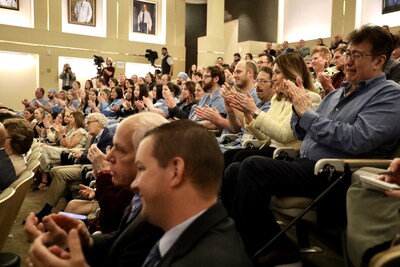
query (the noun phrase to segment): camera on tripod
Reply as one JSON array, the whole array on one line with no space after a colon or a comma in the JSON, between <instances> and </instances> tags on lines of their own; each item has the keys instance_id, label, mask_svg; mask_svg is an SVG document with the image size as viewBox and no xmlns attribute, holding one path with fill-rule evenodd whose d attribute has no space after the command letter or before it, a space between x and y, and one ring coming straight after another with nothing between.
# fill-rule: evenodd
<instances>
[{"instance_id":1,"label":"camera on tripod","mask_svg":"<svg viewBox=\"0 0 400 267\"><path fill-rule=\"evenodd\" d=\"M97 76L98 78L102 76L102 67L101 65L104 61L103 57L95 55L93 55L94 57L94 65L97 65Z\"/></svg>"},{"instance_id":2,"label":"camera on tripod","mask_svg":"<svg viewBox=\"0 0 400 267\"><path fill-rule=\"evenodd\" d=\"M157 52L150 49L146 49L145 58L147 58L149 62L150 61L152 66L154 66L154 63L157 58L158 60L158 54Z\"/></svg>"}]
</instances>

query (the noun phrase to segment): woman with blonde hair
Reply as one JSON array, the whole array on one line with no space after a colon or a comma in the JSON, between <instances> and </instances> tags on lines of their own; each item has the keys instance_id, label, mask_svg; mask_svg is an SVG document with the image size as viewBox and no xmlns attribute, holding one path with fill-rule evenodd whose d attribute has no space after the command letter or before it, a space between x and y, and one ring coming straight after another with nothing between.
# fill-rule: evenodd
<instances>
[{"instance_id":1,"label":"woman with blonde hair","mask_svg":"<svg viewBox=\"0 0 400 267\"><path fill-rule=\"evenodd\" d=\"M317 89L317 91L323 98L324 94L323 88L322 86L318 80L318 76L324 75L326 77L330 77L334 75L337 71L329 67L329 63L331 58L331 53L329 49L325 46L317 46L312 49L311 56L311 61L312 73L311 71L312 79L314 85Z\"/></svg>"}]
</instances>

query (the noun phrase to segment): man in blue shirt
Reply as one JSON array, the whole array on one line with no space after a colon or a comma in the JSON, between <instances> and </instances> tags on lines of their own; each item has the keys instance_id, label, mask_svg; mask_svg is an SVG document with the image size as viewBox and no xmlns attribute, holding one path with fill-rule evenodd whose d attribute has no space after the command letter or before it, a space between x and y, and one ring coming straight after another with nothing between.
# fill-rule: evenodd
<instances>
[{"instance_id":1,"label":"man in blue shirt","mask_svg":"<svg viewBox=\"0 0 400 267\"><path fill-rule=\"evenodd\" d=\"M230 165L225 172L224 183L225 189L233 193L232 207L228 207L245 244L248 254L252 255L277 234L281 230L269 208L269 197L276 194L315 197L325 189L327 183L313 174L315 162L322 158L386 158L399 142L400 126L397 119L400 112L400 85L386 80L383 70L393 50L393 43L390 34L380 27L367 25L353 31L349 36L349 43L345 64L346 83L325 97L316 111L311 110L311 102L303 89L302 82L298 80L297 85L290 81L286 83L287 94L292 101L294 110L292 121L292 128L299 139L303 141L301 149L301 157L293 162L288 162L255 156L247 159L241 163ZM283 253L284 257L273 260L275 265L298 262L297 248L284 236L275 242L274 251L263 259L271 259L272 254ZM231 184L236 179L237 183ZM227 188L228 183L232 188Z\"/></svg>"}]
</instances>

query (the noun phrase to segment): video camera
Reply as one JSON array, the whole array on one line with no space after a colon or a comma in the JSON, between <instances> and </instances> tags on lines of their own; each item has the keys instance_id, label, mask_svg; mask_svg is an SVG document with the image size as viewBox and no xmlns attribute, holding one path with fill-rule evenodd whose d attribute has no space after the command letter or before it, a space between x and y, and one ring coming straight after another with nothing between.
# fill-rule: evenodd
<instances>
[{"instance_id":1,"label":"video camera","mask_svg":"<svg viewBox=\"0 0 400 267\"><path fill-rule=\"evenodd\" d=\"M157 52L150 49L146 49L145 58L147 58L149 62L150 61L152 66L154 66L154 63L157 58L158 60L158 54Z\"/></svg>"},{"instance_id":2,"label":"video camera","mask_svg":"<svg viewBox=\"0 0 400 267\"><path fill-rule=\"evenodd\" d=\"M104 61L103 57L95 55L94 56L94 61L95 65L100 66L101 66L101 65Z\"/></svg>"}]
</instances>

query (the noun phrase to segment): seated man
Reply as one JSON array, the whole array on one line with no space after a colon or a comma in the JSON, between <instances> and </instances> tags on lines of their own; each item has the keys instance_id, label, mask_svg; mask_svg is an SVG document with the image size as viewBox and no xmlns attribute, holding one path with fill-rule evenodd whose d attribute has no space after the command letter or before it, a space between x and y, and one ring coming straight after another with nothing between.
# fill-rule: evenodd
<instances>
[{"instance_id":1,"label":"seated man","mask_svg":"<svg viewBox=\"0 0 400 267\"><path fill-rule=\"evenodd\" d=\"M8 138L6 130L3 124L1 122L0 125L0 168L1 172L0 183L0 193L10 185L17 179L15 170L13 165L4 147L5 143Z\"/></svg>"},{"instance_id":2,"label":"seated man","mask_svg":"<svg viewBox=\"0 0 400 267\"><path fill-rule=\"evenodd\" d=\"M349 258L354 266L367 266L372 257L379 252L389 248L392 241L396 235L400 233L400 190L394 190L382 192L369 189L362 186L359 182L355 182L349 189L347 193L347 249ZM392 161L388 170L394 173L377 176L378 178L387 182L400 185L400 158L397 158ZM373 168L363 168L354 173L353 176L365 175L372 176L383 172L386 170Z\"/></svg>"},{"instance_id":3,"label":"seated man","mask_svg":"<svg viewBox=\"0 0 400 267\"><path fill-rule=\"evenodd\" d=\"M207 106L213 109L215 108L222 117L226 118L226 111L224 105L224 100L222 96L222 92L221 87L225 81L225 76L223 71L220 68L213 66L208 67L203 76L203 89L206 93L199 102L199 104L193 108L189 115L190 120L198 122L209 129L216 130L217 126L208 120L198 117L195 111Z\"/></svg>"},{"instance_id":4,"label":"seated man","mask_svg":"<svg viewBox=\"0 0 400 267\"><path fill-rule=\"evenodd\" d=\"M220 185L223 165L223 159L215 138L207 129L188 120L181 120L166 124L148 132L138 148L135 161L138 172L136 178L130 187L140 195L143 207L140 216L167 232L154 247L155 252L160 246L158 258L150 262L152 251L142 266L189 266L194 263L198 266L237 266L244 267L252 265L246 254L233 222L228 216L222 205L217 200L217 196ZM42 238L38 238L32 246L29 257L34 265L41 265L56 259L59 263L73 261L78 266L83 266L84 260L78 249L74 245L69 259L58 258L48 250L44 249ZM70 235L70 244L76 242L78 238L74 230ZM199 146L203 148L195 154L191 153ZM78 254L78 258L73 257Z\"/></svg>"},{"instance_id":5,"label":"seated man","mask_svg":"<svg viewBox=\"0 0 400 267\"><path fill-rule=\"evenodd\" d=\"M119 230L111 234L102 234L90 236L85 226L79 220L60 215L53 214L43 218L43 224L39 224L33 213L30 214L25 225L25 232L29 240L37 239L30 252L38 255L43 253L57 261L61 260L51 255L45 246L56 245L62 248L68 247L67 234L71 228L77 228L82 236L82 241L77 243L85 249L85 259L92 266L124 266L141 267L153 244L162 236L162 230L149 224L139 215L141 208L140 200L137 196L132 199L132 205L121 221ZM105 171L100 174L107 179L111 177L112 183L128 190L136 176L137 170L134 164L137 147L147 131L168 121L160 115L153 113L140 113L124 119L117 127L113 140L113 147L106 157L110 172ZM46 262L34 263L38 266L45 266L53 261L42 258ZM40 230L45 226L48 232L43 234ZM84 266L83 263L70 266ZM95 168L99 167L94 159ZM74 247L69 247L72 252ZM92 147L89 152L92 153Z\"/></svg>"},{"instance_id":6,"label":"seated man","mask_svg":"<svg viewBox=\"0 0 400 267\"><path fill-rule=\"evenodd\" d=\"M81 180L81 164L91 164L87 157L87 152L83 152L78 150L72 152L72 155L78 160L80 164L71 165L69 166L59 166L51 168L50 174L53 179L45 198L46 203L42 209L37 215L39 220L50 213L53 207L56 206L59 200L63 195L68 183ZM86 124L89 133L92 137L91 145L95 143L102 152L105 153L106 147L112 144L113 133L107 128L107 119L102 113L90 113L88 117Z\"/></svg>"},{"instance_id":7,"label":"seated man","mask_svg":"<svg viewBox=\"0 0 400 267\"><path fill-rule=\"evenodd\" d=\"M26 99L23 99L21 102L25 107L26 108L30 107L34 109L39 108L39 103L44 106L48 107L49 105L48 101L44 98L44 96L45 92L43 88L37 88L35 92L35 98L30 101Z\"/></svg>"},{"instance_id":8,"label":"seated man","mask_svg":"<svg viewBox=\"0 0 400 267\"><path fill-rule=\"evenodd\" d=\"M222 191L228 194L222 197L233 197L227 202L233 204L227 207L236 223L249 255L253 255L279 232L280 228L269 208L270 197L276 194L315 197L326 188L328 182L313 174L316 161L322 158L387 158L399 141L400 131L400 124L392 122L397 121L400 110L400 85L386 80L383 70L393 48L392 38L388 32L377 26L366 25L350 33L349 38L350 44L347 51L345 64L346 80L343 86L327 95L315 112L311 107L311 102L304 90L301 79L296 79L297 86L293 81L284 81L288 96L293 104L292 128L297 138L303 140L300 152L301 157L292 162L281 161L257 156L248 158L241 163L233 163L226 169ZM260 263L274 265L294 263L299 261L296 247L284 236L274 243L274 250L259 259ZM287 255L281 258L276 255Z\"/></svg>"}]
</instances>

